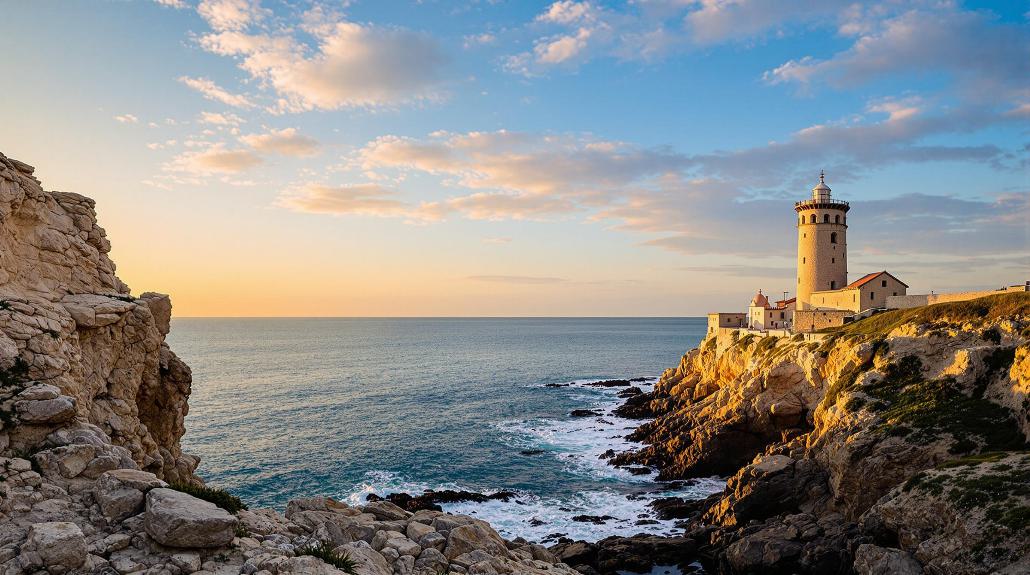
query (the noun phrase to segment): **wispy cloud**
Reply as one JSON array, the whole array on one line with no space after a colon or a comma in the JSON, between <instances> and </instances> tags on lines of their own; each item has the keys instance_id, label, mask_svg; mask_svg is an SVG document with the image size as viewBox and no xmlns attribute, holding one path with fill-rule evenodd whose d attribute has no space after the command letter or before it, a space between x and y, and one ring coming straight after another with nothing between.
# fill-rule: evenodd
<instances>
[{"instance_id":1,"label":"wispy cloud","mask_svg":"<svg viewBox=\"0 0 1030 575\"><path fill-rule=\"evenodd\" d=\"M255 104L250 101L246 96L231 93L220 87L210 79L204 78L195 78L186 76L182 76L178 80L187 86L203 95L207 99L220 102L233 107L246 109L255 107Z\"/></svg>"},{"instance_id":2,"label":"wispy cloud","mask_svg":"<svg viewBox=\"0 0 1030 575\"><path fill-rule=\"evenodd\" d=\"M555 284L566 282L566 279L557 277L537 276L507 275L475 275L467 277L470 280L480 282L498 283L520 285L532 285Z\"/></svg>"},{"instance_id":3,"label":"wispy cloud","mask_svg":"<svg viewBox=\"0 0 1030 575\"><path fill-rule=\"evenodd\" d=\"M855 36L851 47L826 59L819 59L810 56L788 61L763 76L770 83L795 83L814 90L817 81L840 87L861 84L885 75L908 74L947 74L958 81L959 93L977 99L1026 97L1025 79L1030 75L1030 25L1024 23L1002 23L989 13L981 11L963 11L946 2L923 9L912 10L881 20L863 19L860 12L854 21L841 25L842 36Z\"/></svg>"},{"instance_id":4,"label":"wispy cloud","mask_svg":"<svg viewBox=\"0 0 1030 575\"><path fill-rule=\"evenodd\" d=\"M135 124L139 122L139 118L132 114L124 114L120 115L113 116L115 120L120 123L128 123Z\"/></svg>"},{"instance_id":5,"label":"wispy cloud","mask_svg":"<svg viewBox=\"0 0 1030 575\"><path fill-rule=\"evenodd\" d=\"M313 183L299 186L280 195L276 202L279 206L298 212L339 215L352 215L391 218L402 218L413 222L438 220L441 216L435 204L413 205L402 200L395 190L375 184L362 184L339 186L329 186Z\"/></svg>"},{"instance_id":6,"label":"wispy cloud","mask_svg":"<svg viewBox=\"0 0 1030 575\"><path fill-rule=\"evenodd\" d=\"M201 150L189 151L184 152L175 157L166 167L166 171L179 172L185 172L195 174L236 174L255 167L263 163L261 158L249 150L235 149L227 149L220 143Z\"/></svg>"},{"instance_id":7,"label":"wispy cloud","mask_svg":"<svg viewBox=\"0 0 1030 575\"><path fill-rule=\"evenodd\" d=\"M294 127L278 130L272 130L263 134L253 134L242 136L240 141L261 152L278 154L286 156L301 157L316 155L321 145L312 138L302 135Z\"/></svg>"}]
</instances>

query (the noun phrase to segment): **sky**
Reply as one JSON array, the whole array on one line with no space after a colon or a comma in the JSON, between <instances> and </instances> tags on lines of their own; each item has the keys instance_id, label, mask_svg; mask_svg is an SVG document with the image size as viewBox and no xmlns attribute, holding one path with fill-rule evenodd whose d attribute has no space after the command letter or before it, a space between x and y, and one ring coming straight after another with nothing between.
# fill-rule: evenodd
<instances>
[{"instance_id":1,"label":"sky","mask_svg":"<svg viewBox=\"0 0 1030 575\"><path fill-rule=\"evenodd\" d=\"M751 0L516 1L284 0L40 0L3 2L0 48L5 57L0 114L0 152L35 166L45 188L93 196L121 278L134 290L171 293L177 316L691 316L744 309L756 290L779 295L794 288L796 245L794 201L807 198L822 169L835 198L849 201L850 280L886 268L919 293L993 288L1030 280L1030 2Z\"/></svg>"}]
</instances>

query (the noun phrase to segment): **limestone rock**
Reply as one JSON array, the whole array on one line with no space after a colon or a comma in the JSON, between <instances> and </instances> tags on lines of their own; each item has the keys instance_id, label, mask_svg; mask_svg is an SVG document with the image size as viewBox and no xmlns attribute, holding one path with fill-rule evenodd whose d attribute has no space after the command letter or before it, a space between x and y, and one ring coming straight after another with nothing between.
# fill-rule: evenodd
<instances>
[{"instance_id":1,"label":"limestone rock","mask_svg":"<svg viewBox=\"0 0 1030 575\"><path fill-rule=\"evenodd\" d=\"M83 533L76 524L69 522L49 522L35 524L30 528L26 544L22 552L33 552L38 554L44 566L51 568L75 569L83 565L87 557L87 550Z\"/></svg>"},{"instance_id":2,"label":"limestone rock","mask_svg":"<svg viewBox=\"0 0 1030 575\"><path fill-rule=\"evenodd\" d=\"M61 396L53 399L35 400L19 400L14 403L20 421L31 424L57 424L69 421L76 416L76 403L73 397Z\"/></svg>"},{"instance_id":3,"label":"limestone rock","mask_svg":"<svg viewBox=\"0 0 1030 575\"><path fill-rule=\"evenodd\" d=\"M165 488L155 488L146 493L146 497L144 525L148 534L164 546L184 548L209 548L226 546L233 541L236 518L213 504L196 498L185 493Z\"/></svg>"},{"instance_id":4,"label":"limestone rock","mask_svg":"<svg viewBox=\"0 0 1030 575\"><path fill-rule=\"evenodd\" d=\"M142 511L146 493L152 489L168 486L165 482L157 478L154 474L138 470L124 469L118 469L104 472L97 481L94 488L94 496L105 517L117 521L136 514Z\"/></svg>"},{"instance_id":5,"label":"limestone rock","mask_svg":"<svg viewBox=\"0 0 1030 575\"><path fill-rule=\"evenodd\" d=\"M503 539L486 523L479 521L475 521L449 530L447 545L444 551L445 556L450 559L474 550L482 550L494 556L507 558L509 554Z\"/></svg>"}]
</instances>

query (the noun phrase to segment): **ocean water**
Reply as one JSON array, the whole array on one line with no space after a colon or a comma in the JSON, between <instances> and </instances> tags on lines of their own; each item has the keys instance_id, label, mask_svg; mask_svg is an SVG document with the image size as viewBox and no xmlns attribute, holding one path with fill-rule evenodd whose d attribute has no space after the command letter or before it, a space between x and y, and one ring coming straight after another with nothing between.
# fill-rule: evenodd
<instances>
[{"instance_id":1,"label":"ocean water","mask_svg":"<svg viewBox=\"0 0 1030 575\"><path fill-rule=\"evenodd\" d=\"M175 319L168 343L193 368L194 382L183 447L202 458L199 474L210 484L231 490L252 506L284 507L289 498L323 494L360 504L367 494L447 488L484 492L515 490L519 497L509 502L445 505L444 510L472 514L491 522L504 536L540 541L555 533L591 540L615 534L671 533L672 522L653 521L647 502L665 496L702 497L722 486L716 479L671 486L606 465L598 456L606 450L632 447L623 437L638 423L610 416L619 388L595 388L583 385L600 379L646 377L645 390L664 368L676 365L683 352L699 343L706 329L703 318L584 319ZM570 410L589 407L604 412L602 417L573 418ZM571 520L582 514L613 517L600 525Z\"/></svg>"}]
</instances>

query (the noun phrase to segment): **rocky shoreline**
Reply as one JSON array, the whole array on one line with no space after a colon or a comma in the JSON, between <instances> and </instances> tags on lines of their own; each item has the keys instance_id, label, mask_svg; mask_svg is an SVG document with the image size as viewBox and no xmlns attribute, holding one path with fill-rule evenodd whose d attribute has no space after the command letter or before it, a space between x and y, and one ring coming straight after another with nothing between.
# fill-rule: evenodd
<instances>
[{"instance_id":1,"label":"rocky shoreline","mask_svg":"<svg viewBox=\"0 0 1030 575\"><path fill-rule=\"evenodd\" d=\"M639 557L674 558L686 569L698 561L709 573L732 574L824 573L891 574L1013 574L1030 572L1030 305L1030 294L1015 294L880 314L813 343L802 338L741 339L723 345L711 337L686 354L678 367L665 372L651 394L631 394L621 411L653 416L629 437L646 447L610 457L612 465L646 465L660 470L659 480L676 480L717 474L729 477L724 490L701 501L659 500L653 506L682 521L683 537L640 539ZM611 569L609 549L622 541L564 542L550 549L585 574Z\"/></svg>"}]
</instances>

